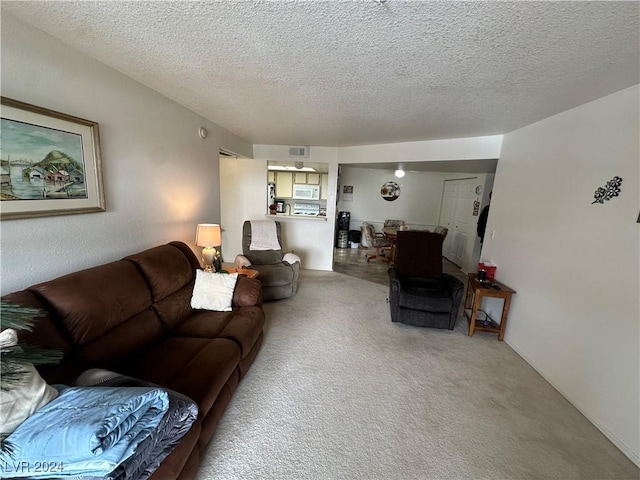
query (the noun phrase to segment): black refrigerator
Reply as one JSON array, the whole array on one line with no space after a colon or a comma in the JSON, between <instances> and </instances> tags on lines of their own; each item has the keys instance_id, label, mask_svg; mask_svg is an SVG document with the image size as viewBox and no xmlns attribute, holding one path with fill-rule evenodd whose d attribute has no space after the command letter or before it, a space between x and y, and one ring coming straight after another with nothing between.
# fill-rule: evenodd
<instances>
[{"instance_id":1,"label":"black refrigerator","mask_svg":"<svg viewBox=\"0 0 640 480\"><path fill-rule=\"evenodd\" d=\"M349 248L349 238L348 238L350 222L350 212L346 211L341 211L343 212L338 212L337 218L336 231L336 248Z\"/></svg>"}]
</instances>

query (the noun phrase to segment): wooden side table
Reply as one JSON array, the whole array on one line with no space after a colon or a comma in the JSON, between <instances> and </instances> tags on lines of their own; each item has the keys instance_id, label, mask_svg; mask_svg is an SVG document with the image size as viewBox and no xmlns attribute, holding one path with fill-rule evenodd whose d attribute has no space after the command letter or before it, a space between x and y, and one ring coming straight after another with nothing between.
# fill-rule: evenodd
<instances>
[{"instance_id":1,"label":"wooden side table","mask_svg":"<svg viewBox=\"0 0 640 480\"><path fill-rule=\"evenodd\" d=\"M257 270L241 268L229 267L224 267L223 265L223 270L227 271L229 273L237 273L240 275L245 275L250 278L256 278L259 276L259 272Z\"/></svg>"},{"instance_id":2,"label":"wooden side table","mask_svg":"<svg viewBox=\"0 0 640 480\"><path fill-rule=\"evenodd\" d=\"M468 336L472 336L475 331L494 333L498 333L498 340L503 341L512 294L517 293L513 289L495 280L490 282L498 285L499 289L495 289L483 284L477 280L477 274L473 273L468 273L468 282L465 301L464 312L469 324ZM482 305L482 301L484 297L495 298L501 298L504 300L500 324L497 324L485 311L481 310Z\"/></svg>"}]
</instances>

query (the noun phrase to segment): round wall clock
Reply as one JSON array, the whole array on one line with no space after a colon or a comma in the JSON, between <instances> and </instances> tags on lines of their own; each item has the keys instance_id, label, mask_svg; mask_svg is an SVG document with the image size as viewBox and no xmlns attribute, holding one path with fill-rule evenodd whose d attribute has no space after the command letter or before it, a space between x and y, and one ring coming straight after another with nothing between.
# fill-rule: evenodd
<instances>
[{"instance_id":1,"label":"round wall clock","mask_svg":"<svg viewBox=\"0 0 640 480\"><path fill-rule=\"evenodd\" d=\"M388 181L383 184L380 191L382 198L388 201L394 201L399 197L400 193L400 186L396 182Z\"/></svg>"}]
</instances>

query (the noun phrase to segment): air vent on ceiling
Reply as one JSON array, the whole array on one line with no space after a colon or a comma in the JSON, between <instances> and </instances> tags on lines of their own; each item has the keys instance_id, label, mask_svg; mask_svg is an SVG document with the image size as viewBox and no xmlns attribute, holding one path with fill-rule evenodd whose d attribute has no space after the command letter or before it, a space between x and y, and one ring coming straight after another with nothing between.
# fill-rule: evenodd
<instances>
[{"instance_id":1,"label":"air vent on ceiling","mask_svg":"<svg viewBox=\"0 0 640 480\"><path fill-rule=\"evenodd\" d=\"M303 147L289 147L289 156L292 157L302 157L306 158L309 157L309 147L305 146L301 146Z\"/></svg>"},{"instance_id":2,"label":"air vent on ceiling","mask_svg":"<svg viewBox=\"0 0 640 480\"><path fill-rule=\"evenodd\" d=\"M222 157L236 157L236 155L232 153L226 151L220 150L219 151L219 156Z\"/></svg>"}]
</instances>

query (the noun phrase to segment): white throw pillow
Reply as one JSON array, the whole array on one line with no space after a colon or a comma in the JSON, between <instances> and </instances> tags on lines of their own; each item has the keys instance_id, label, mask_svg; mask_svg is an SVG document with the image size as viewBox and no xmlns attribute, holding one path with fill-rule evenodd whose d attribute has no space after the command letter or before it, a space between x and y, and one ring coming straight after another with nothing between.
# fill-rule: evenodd
<instances>
[{"instance_id":1,"label":"white throw pillow","mask_svg":"<svg viewBox=\"0 0 640 480\"><path fill-rule=\"evenodd\" d=\"M44 381L33 365L25 365L22 381L17 385L5 390L0 390L0 435L7 435L13 432L18 426L38 409L57 397L58 392ZM17 345L17 335L14 329L6 329L0 333L0 350Z\"/></svg>"},{"instance_id":2,"label":"white throw pillow","mask_svg":"<svg viewBox=\"0 0 640 480\"><path fill-rule=\"evenodd\" d=\"M217 311L231 311L233 295L238 277L238 273L228 274L221 274L196 270L196 279L191 300L191 307L195 309L201 309Z\"/></svg>"}]
</instances>

